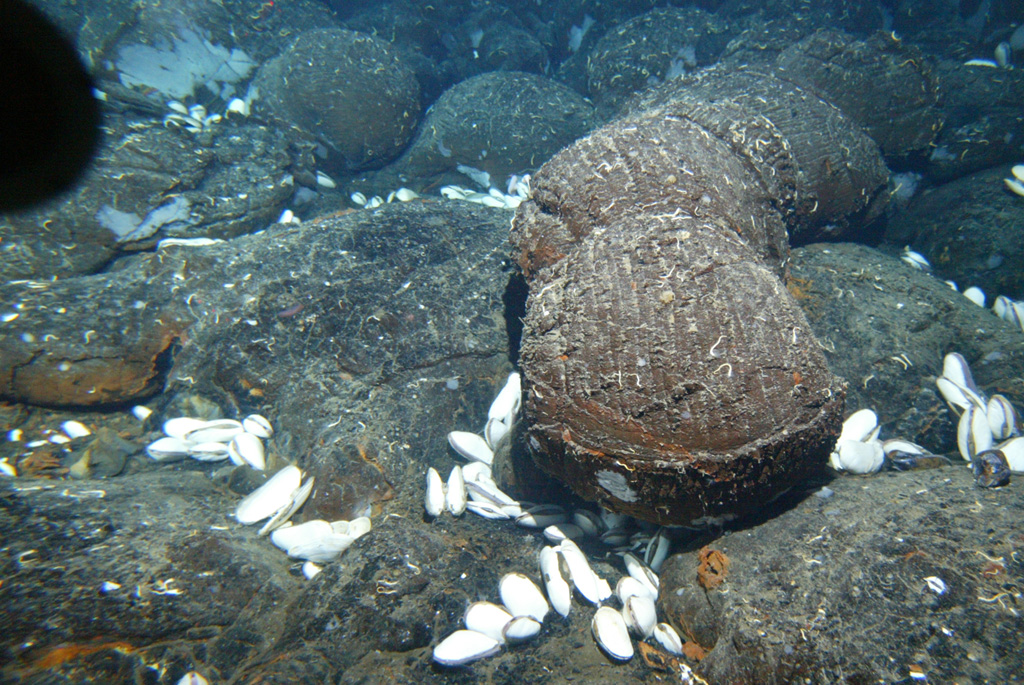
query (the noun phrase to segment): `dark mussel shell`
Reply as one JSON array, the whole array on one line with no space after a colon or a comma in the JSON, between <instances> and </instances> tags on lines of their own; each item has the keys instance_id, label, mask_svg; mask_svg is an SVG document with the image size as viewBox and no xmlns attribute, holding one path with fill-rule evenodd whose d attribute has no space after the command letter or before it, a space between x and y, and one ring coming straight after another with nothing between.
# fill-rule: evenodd
<instances>
[{"instance_id":1,"label":"dark mussel shell","mask_svg":"<svg viewBox=\"0 0 1024 685\"><path fill-rule=\"evenodd\" d=\"M1008 462L1003 453L997 449L990 449L979 453L972 458L971 463L975 478L976 485L985 488L999 487L1008 484L1010 480L1010 470Z\"/></svg>"}]
</instances>

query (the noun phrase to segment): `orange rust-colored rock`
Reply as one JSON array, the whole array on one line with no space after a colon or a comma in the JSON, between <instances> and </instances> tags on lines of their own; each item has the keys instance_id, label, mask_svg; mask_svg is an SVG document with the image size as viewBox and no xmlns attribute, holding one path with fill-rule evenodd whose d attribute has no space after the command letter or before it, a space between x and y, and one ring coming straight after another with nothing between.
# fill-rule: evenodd
<instances>
[{"instance_id":1,"label":"orange rust-colored rock","mask_svg":"<svg viewBox=\"0 0 1024 685\"><path fill-rule=\"evenodd\" d=\"M705 589L709 590L719 586L724 582L731 562L723 552L704 546L699 552L699 564L697 574L698 583Z\"/></svg>"}]
</instances>

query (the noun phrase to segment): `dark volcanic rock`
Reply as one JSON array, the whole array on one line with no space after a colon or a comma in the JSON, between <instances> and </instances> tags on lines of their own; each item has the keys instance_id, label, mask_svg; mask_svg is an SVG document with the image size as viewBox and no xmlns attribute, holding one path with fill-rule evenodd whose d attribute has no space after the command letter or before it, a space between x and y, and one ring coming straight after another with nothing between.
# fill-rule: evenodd
<instances>
[{"instance_id":1,"label":"dark volcanic rock","mask_svg":"<svg viewBox=\"0 0 1024 685\"><path fill-rule=\"evenodd\" d=\"M55 483L27 480L5 481L0 492L0 521L6 545L0 563L5 583L0 588L5 630L1 648L4 680L17 674L32 682L78 682L93 678L110 682L128 682L141 662L157 658L166 664L173 682L189 669L211 640L245 630L252 650L273 636L269 626L302 581L288 575L286 557L229 518L236 498L199 473L163 472L97 482Z\"/></svg>"},{"instance_id":2,"label":"dark volcanic rock","mask_svg":"<svg viewBox=\"0 0 1024 685\"><path fill-rule=\"evenodd\" d=\"M782 51L776 61L779 76L810 89L862 126L887 157L903 157L926 149L943 126L938 108L939 86L932 63L919 49L905 44L888 34L878 33L865 42L839 32L822 30Z\"/></svg>"},{"instance_id":3,"label":"dark volcanic rock","mask_svg":"<svg viewBox=\"0 0 1024 685\"><path fill-rule=\"evenodd\" d=\"M593 106L579 94L558 82L538 75L518 72L492 72L465 80L449 89L433 104L409 149L395 162L379 172L355 180L353 187L369 196L373 193L384 195L413 179L419 189L440 185L442 181L472 186L468 177L457 172L458 165L466 165L490 173L492 186L503 189L507 176L537 168L558 150L588 132L595 123Z\"/></svg>"},{"instance_id":4,"label":"dark volcanic rock","mask_svg":"<svg viewBox=\"0 0 1024 685\"><path fill-rule=\"evenodd\" d=\"M943 355L957 351L966 358L982 391L989 395L999 392L1010 398L1018 407L1024 405L1024 336L1019 329L973 303L935 277L902 263L898 258L859 244L815 244L794 250L788 287L800 304L820 344L832 371L848 380L847 413L867 407L875 410L883 427L882 438L900 437L914 441L936 451L956 453L956 419L936 391L935 378L942 373Z\"/></svg>"},{"instance_id":5,"label":"dark volcanic rock","mask_svg":"<svg viewBox=\"0 0 1024 685\"><path fill-rule=\"evenodd\" d=\"M600 106L617 110L629 97L651 85L702 66L714 63L730 37L725 21L696 7L683 8L670 7L655 9L630 19L610 29L598 40L589 54L586 67L589 93Z\"/></svg>"},{"instance_id":6,"label":"dark volcanic rock","mask_svg":"<svg viewBox=\"0 0 1024 685\"><path fill-rule=\"evenodd\" d=\"M668 560L661 574L660 610L687 638L708 651L696 670L711 683L874 682L910 682L913 668L937 682L1016 682L1024 667L1021 646L1020 584L1024 581L1024 560L1019 551L1024 542L1018 522L1024 514L1021 481L992 491L975 488L970 470L961 467L837 479L819 496L809 497L791 510L756 527L738 531ZM728 559L724 581L714 588L709 567L700 573L700 559L714 549ZM940 594L928 586L928 578L940 579L948 589Z\"/></svg>"},{"instance_id":7,"label":"dark volcanic rock","mask_svg":"<svg viewBox=\"0 0 1024 685\"><path fill-rule=\"evenodd\" d=\"M466 406L486 405L507 374L509 349L502 300L508 274L503 268L508 212L445 200L392 205L377 211L361 211L296 227L281 226L221 244L196 248L169 248L139 257L116 273L58 281L38 290L22 284L0 286L7 301L21 303L20 317L4 325L0 337L2 395L11 401L86 406L136 401L164 389L177 393L204 395L233 416L258 411L271 418L278 430L270 449L270 467L296 460L323 477L313 508L335 518L364 512L371 503L392 497L413 456L426 452L432 459L447 451L445 437L454 416L465 414L473 431L481 411L466 412ZM59 307L75 314L62 317Z\"/></svg>"},{"instance_id":8,"label":"dark volcanic rock","mask_svg":"<svg viewBox=\"0 0 1024 685\"><path fill-rule=\"evenodd\" d=\"M908 246L925 256L931 264L935 274L941 278L955 281L961 290L975 285L986 293L989 306L999 294L1018 300L1024 298L1024 252L1021 248L1021 232L1018 228L1024 208L1024 200L1007 189L1002 179L1012 176L1008 167L999 167L974 174L926 191L912 199L908 209L890 222L886 230L885 241L897 249Z\"/></svg>"},{"instance_id":9,"label":"dark volcanic rock","mask_svg":"<svg viewBox=\"0 0 1024 685\"><path fill-rule=\"evenodd\" d=\"M259 103L278 119L303 129L324 142L343 170L356 170L383 165L398 155L408 142L418 123L421 108L419 86L414 73L400 61L397 51L386 41L356 32L339 29L323 29L304 32L279 56L263 66L254 81L260 92Z\"/></svg>"},{"instance_id":10,"label":"dark volcanic rock","mask_svg":"<svg viewBox=\"0 0 1024 685\"><path fill-rule=\"evenodd\" d=\"M514 256L530 289L521 354L530 445L535 461L585 498L639 518L664 524L753 511L816 470L831 448L842 413L843 383L831 375L812 332L778 277L788 258L787 234L828 222L835 227L872 216L884 203L885 169L876 146L848 119L815 96L766 72L712 70L694 78L679 78L639 99L635 113L609 124L555 156L535 175L533 199L519 207L513 229Z\"/></svg>"}]
</instances>

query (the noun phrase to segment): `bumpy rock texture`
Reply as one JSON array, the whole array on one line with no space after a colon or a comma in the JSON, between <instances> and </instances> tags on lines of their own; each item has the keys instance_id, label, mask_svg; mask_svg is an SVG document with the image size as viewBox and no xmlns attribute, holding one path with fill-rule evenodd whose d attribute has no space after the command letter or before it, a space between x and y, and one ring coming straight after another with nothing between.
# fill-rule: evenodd
<instances>
[{"instance_id":1,"label":"bumpy rock texture","mask_svg":"<svg viewBox=\"0 0 1024 685\"><path fill-rule=\"evenodd\" d=\"M521 356L525 379L530 448L539 464L586 498L637 517L665 524L754 510L822 466L840 424L845 386L832 374L802 313L779 279L788 255L787 229L872 215L886 175L877 147L835 108L793 85L765 73L713 71L706 77L676 81L646 100L646 108L610 124L555 156L535 177L533 200L519 208L513 231L514 255L530 287Z\"/></svg>"},{"instance_id":2,"label":"bumpy rock texture","mask_svg":"<svg viewBox=\"0 0 1024 685\"><path fill-rule=\"evenodd\" d=\"M364 34L337 29L308 30L279 56L263 66L254 82L259 89L261 100L274 116L316 135L339 157L342 168L354 170L383 165L395 157L408 142L418 122L421 108L419 86L413 71L402 62L391 44Z\"/></svg>"},{"instance_id":3,"label":"bumpy rock texture","mask_svg":"<svg viewBox=\"0 0 1024 685\"><path fill-rule=\"evenodd\" d=\"M409 149L394 164L356 180L354 187L369 195L375 192L383 195L413 179L417 179L419 189L447 182L472 186L467 177L456 171L461 164L490 173L492 186L501 187L509 175L534 168L563 147L591 130L595 124L594 107L571 88L539 75L517 72L492 72L467 79L449 89L433 104Z\"/></svg>"}]
</instances>

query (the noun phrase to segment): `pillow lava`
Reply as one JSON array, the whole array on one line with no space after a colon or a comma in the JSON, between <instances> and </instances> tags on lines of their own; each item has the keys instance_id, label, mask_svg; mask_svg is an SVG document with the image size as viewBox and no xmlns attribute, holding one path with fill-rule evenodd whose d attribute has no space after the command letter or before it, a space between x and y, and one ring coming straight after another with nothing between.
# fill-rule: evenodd
<instances>
[{"instance_id":1,"label":"pillow lava","mask_svg":"<svg viewBox=\"0 0 1024 685\"><path fill-rule=\"evenodd\" d=\"M261 68L254 82L259 90L259 104L273 116L312 134L329 148L332 161L346 171L378 167L395 158L408 142L419 120L421 109L419 86L413 71L398 58L399 53L391 43L357 32L339 29L318 29L303 33L284 51Z\"/></svg>"}]
</instances>

